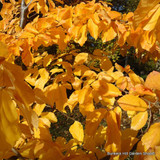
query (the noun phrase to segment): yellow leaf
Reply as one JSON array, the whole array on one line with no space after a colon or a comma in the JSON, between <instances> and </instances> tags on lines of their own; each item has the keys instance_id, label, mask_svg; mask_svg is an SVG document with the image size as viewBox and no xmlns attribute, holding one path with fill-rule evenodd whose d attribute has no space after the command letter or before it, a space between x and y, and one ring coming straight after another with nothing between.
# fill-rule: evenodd
<instances>
[{"instance_id":1,"label":"yellow leaf","mask_svg":"<svg viewBox=\"0 0 160 160\"><path fill-rule=\"evenodd\" d=\"M74 75L78 76L82 76L84 73L85 72L88 70L90 70L87 66L83 65L78 65L77 67L76 65L74 72L73 70L74 74Z\"/></svg>"},{"instance_id":2,"label":"yellow leaf","mask_svg":"<svg viewBox=\"0 0 160 160\"><path fill-rule=\"evenodd\" d=\"M34 34L38 34L39 32L35 29L37 28L33 27L34 26L30 23L29 23L25 26L24 30L26 30L26 31Z\"/></svg>"},{"instance_id":3,"label":"yellow leaf","mask_svg":"<svg viewBox=\"0 0 160 160\"><path fill-rule=\"evenodd\" d=\"M31 50L31 46L30 46L28 41L26 40L25 40L22 46L23 51L22 54L22 59L23 63L27 66L31 66L32 65L34 61L33 56L30 50Z\"/></svg>"},{"instance_id":4,"label":"yellow leaf","mask_svg":"<svg viewBox=\"0 0 160 160\"><path fill-rule=\"evenodd\" d=\"M141 0L139 3L137 8L134 13L134 22L136 27L138 26L140 22L142 22L143 19L147 16L148 12L152 10L159 2L159 0Z\"/></svg>"},{"instance_id":5,"label":"yellow leaf","mask_svg":"<svg viewBox=\"0 0 160 160\"><path fill-rule=\"evenodd\" d=\"M109 17L112 19L117 19L121 18L121 13L116 11L112 11L108 12Z\"/></svg>"},{"instance_id":6,"label":"yellow leaf","mask_svg":"<svg viewBox=\"0 0 160 160\"><path fill-rule=\"evenodd\" d=\"M88 20L88 29L92 37L96 40L97 40L98 36L98 29L99 31L98 25L95 24L91 18Z\"/></svg>"},{"instance_id":7,"label":"yellow leaf","mask_svg":"<svg viewBox=\"0 0 160 160\"><path fill-rule=\"evenodd\" d=\"M135 86L130 88L129 92L130 94L144 96L144 95L153 96L155 97L156 96L154 92L150 89L141 84L139 84L135 85Z\"/></svg>"},{"instance_id":8,"label":"yellow leaf","mask_svg":"<svg viewBox=\"0 0 160 160\"><path fill-rule=\"evenodd\" d=\"M57 122L57 118L53 112L43 112L41 115L42 118L47 118L48 119L53 123Z\"/></svg>"},{"instance_id":9,"label":"yellow leaf","mask_svg":"<svg viewBox=\"0 0 160 160\"><path fill-rule=\"evenodd\" d=\"M105 151L108 152L120 152L121 150L121 134L120 130L118 126L117 118L116 117L116 113L114 111L111 111L107 112L107 118L106 116L107 126L107 137L105 147Z\"/></svg>"},{"instance_id":10,"label":"yellow leaf","mask_svg":"<svg viewBox=\"0 0 160 160\"><path fill-rule=\"evenodd\" d=\"M42 112L46 105L47 104L39 104L37 102L33 109L36 113L39 117L40 116Z\"/></svg>"},{"instance_id":11,"label":"yellow leaf","mask_svg":"<svg viewBox=\"0 0 160 160\"><path fill-rule=\"evenodd\" d=\"M132 119L131 125L131 129L135 130L139 130L146 124L148 117L148 112L146 111L144 112L140 112L135 115Z\"/></svg>"},{"instance_id":12,"label":"yellow leaf","mask_svg":"<svg viewBox=\"0 0 160 160\"><path fill-rule=\"evenodd\" d=\"M87 61L88 57L88 53L79 53L75 58L74 65L78 65L82 64Z\"/></svg>"},{"instance_id":13,"label":"yellow leaf","mask_svg":"<svg viewBox=\"0 0 160 160\"><path fill-rule=\"evenodd\" d=\"M79 43L81 47L82 46L84 46L82 45L86 42L87 38L87 25L85 25L87 24L83 25L79 31L79 33L77 39L75 39L75 42Z\"/></svg>"},{"instance_id":14,"label":"yellow leaf","mask_svg":"<svg viewBox=\"0 0 160 160\"><path fill-rule=\"evenodd\" d=\"M7 58L8 54L8 50L6 45L4 43L0 42L0 57L2 57Z\"/></svg>"},{"instance_id":15,"label":"yellow leaf","mask_svg":"<svg viewBox=\"0 0 160 160\"><path fill-rule=\"evenodd\" d=\"M62 69L54 68L49 71L53 74L52 75L56 73L64 72L64 70Z\"/></svg>"},{"instance_id":16,"label":"yellow leaf","mask_svg":"<svg viewBox=\"0 0 160 160\"><path fill-rule=\"evenodd\" d=\"M100 95L105 97L109 96L112 97L116 97L120 95L121 95L121 93L119 89L114 85L110 83L106 83L105 80L98 80L92 83L92 85L93 89Z\"/></svg>"},{"instance_id":17,"label":"yellow leaf","mask_svg":"<svg viewBox=\"0 0 160 160\"><path fill-rule=\"evenodd\" d=\"M158 22L158 21L160 14L160 4L159 4L154 7L155 8L151 10L154 10L154 14L152 16L149 20L147 24L142 28L145 30L149 30L150 31L154 29L155 29L155 27Z\"/></svg>"},{"instance_id":18,"label":"yellow leaf","mask_svg":"<svg viewBox=\"0 0 160 160\"><path fill-rule=\"evenodd\" d=\"M97 109L87 115L86 121L85 130L87 134L92 136L96 133L97 127L98 129L99 124L104 117L107 112L107 110L103 108L99 108L101 109Z\"/></svg>"},{"instance_id":19,"label":"yellow leaf","mask_svg":"<svg viewBox=\"0 0 160 160\"><path fill-rule=\"evenodd\" d=\"M74 81L72 83L73 88L76 90L81 89L82 80L78 79L80 78L75 77Z\"/></svg>"},{"instance_id":20,"label":"yellow leaf","mask_svg":"<svg viewBox=\"0 0 160 160\"><path fill-rule=\"evenodd\" d=\"M130 95L125 95L118 100L118 103L123 110L128 111L146 111L148 107L148 106L145 101L140 98L136 96Z\"/></svg>"},{"instance_id":21,"label":"yellow leaf","mask_svg":"<svg viewBox=\"0 0 160 160\"><path fill-rule=\"evenodd\" d=\"M143 84L143 79L137 75L132 71L131 70L128 74L130 78L133 85L139 84Z\"/></svg>"},{"instance_id":22,"label":"yellow leaf","mask_svg":"<svg viewBox=\"0 0 160 160\"><path fill-rule=\"evenodd\" d=\"M144 31L144 32L141 37L140 43L142 48L148 51L152 51L151 52L155 50L156 36L155 32L153 31Z\"/></svg>"},{"instance_id":23,"label":"yellow leaf","mask_svg":"<svg viewBox=\"0 0 160 160\"><path fill-rule=\"evenodd\" d=\"M138 138L136 138L136 136L138 132L139 131L132 130L129 128L126 129L121 131L122 134L121 139L121 152L130 152L130 151L136 143L137 141L138 143ZM125 159L129 156L127 155L123 155L123 153L120 157L120 159Z\"/></svg>"},{"instance_id":24,"label":"yellow leaf","mask_svg":"<svg viewBox=\"0 0 160 160\"><path fill-rule=\"evenodd\" d=\"M143 146L144 144L145 151L144 149L145 153L149 148L153 148L153 150L155 146L159 146L160 144L160 123L155 123L149 128L148 132L143 135L142 140L141 139Z\"/></svg>"},{"instance_id":25,"label":"yellow leaf","mask_svg":"<svg viewBox=\"0 0 160 160\"><path fill-rule=\"evenodd\" d=\"M2 151L3 153L1 154L3 154L8 150L9 150L14 146L16 142L20 137L20 131L18 125L18 114L17 114L15 102L13 102L9 94L3 89L1 89L0 92L0 144L1 142L0 149L0 155Z\"/></svg>"},{"instance_id":26,"label":"yellow leaf","mask_svg":"<svg viewBox=\"0 0 160 160\"><path fill-rule=\"evenodd\" d=\"M45 68L41 68L39 71L40 77L36 82L35 84L35 88L39 88L39 89L43 90L43 89L45 85L49 79L49 74L46 70Z\"/></svg>"},{"instance_id":27,"label":"yellow leaf","mask_svg":"<svg viewBox=\"0 0 160 160\"><path fill-rule=\"evenodd\" d=\"M117 78L116 84L120 89L125 90L127 86L128 82L127 83L127 78L123 76L121 76L118 80Z\"/></svg>"},{"instance_id":28,"label":"yellow leaf","mask_svg":"<svg viewBox=\"0 0 160 160\"><path fill-rule=\"evenodd\" d=\"M83 142L84 137L84 133L82 124L80 122L76 121L70 126L69 130L73 137L75 139L80 142Z\"/></svg>"},{"instance_id":29,"label":"yellow leaf","mask_svg":"<svg viewBox=\"0 0 160 160\"><path fill-rule=\"evenodd\" d=\"M72 93L67 101L66 105L68 105L71 111L72 113L72 111L76 105L77 105L78 101L79 90L77 90Z\"/></svg>"},{"instance_id":30,"label":"yellow leaf","mask_svg":"<svg viewBox=\"0 0 160 160\"><path fill-rule=\"evenodd\" d=\"M28 83L25 83L24 78L24 73L21 68L21 67L18 66L7 62L5 62L4 64L3 62L4 71L8 74L8 78L9 77L12 84L12 86L14 86L13 94L16 100L20 101L19 102L24 104L27 105L31 104L35 99L34 93L32 89L26 84ZM20 77L22 78L19 78Z\"/></svg>"},{"instance_id":31,"label":"yellow leaf","mask_svg":"<svg viewBox=\"0 0 160 160\"><path fill-rule=\"evenodd\" d=\"M49 54L49 55L46 56L43 61L43 66L46 67L49 65L50 65L50 64L53 60L53 56Z\"/></svg>"},{"instance_id":32,"label":"yellow leaf","mask_svg":"<svg viewBox=\"0 0 160 160\"><path fill-rule=\"evenodd\" d=\"M108 29L102 32L102 41L105 42L109 41L113 39L117 36L117 34L111 25Z\"/></svg>"},{"instance_id":33,"label":"yellow leaf","mask_svg":"<svg viewBox=\"0 0 160 160\"><path fill-rule=\"evenodd\" d=\"M160 73L156 71L154 71L150 73L147 77L145 83L145 85L147 88L160 90Z\"/></svg>"},{"instance_id":34,"label":"yellow leaf","mask_svg":"<svg viewBox=\"0 0 160 160\"><path fill-rule=\"evenodd\" d=\"M80 104L87 103L88 101L88 97L92 90L90 86L88 85L84 87L83 86L82 90L80 90L78 98Z\"/></svg>"},{"instance_id":35,"label":"yellow leaf","mask_svg":"<svg viewBox=\"0 0 160 160\"><path fill-rule=\"evenodd\" d=\"M155 146L155 150L156 158L159 159L160 159L160 146Z\"/></svg>"}]
</instances>

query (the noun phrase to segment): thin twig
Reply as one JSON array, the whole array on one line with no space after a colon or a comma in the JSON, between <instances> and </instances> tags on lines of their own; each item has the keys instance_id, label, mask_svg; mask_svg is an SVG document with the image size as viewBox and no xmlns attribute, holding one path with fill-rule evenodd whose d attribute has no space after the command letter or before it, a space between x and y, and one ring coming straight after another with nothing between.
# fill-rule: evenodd
<instances>
[{"instance_id":1,"label":"thin twig","mask_svg":"<svg viewBox=\"0 0 160 160\"><path fill-rule=\"evenodd\" d=\"M27 20L28 8L31 3L33 0L30 1L26 6L25 1L26 0L22 0L21 2L20 15L20 27L23 29L25 26L27 22Z\"/></svg>"}]
</instances>

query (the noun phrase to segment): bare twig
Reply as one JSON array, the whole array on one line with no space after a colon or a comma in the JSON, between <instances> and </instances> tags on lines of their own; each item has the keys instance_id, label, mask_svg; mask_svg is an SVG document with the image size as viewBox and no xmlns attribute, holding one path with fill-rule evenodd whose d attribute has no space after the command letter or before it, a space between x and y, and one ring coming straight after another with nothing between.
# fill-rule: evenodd
<instances>
[{"instance_id":1,"label":"bare twig","mask_svg":"<svg viewBox=\"0 0 160 160\"><path fill-rule=\"evenodd\" d=\"M27 158L24 158L14 147L11 149L13 153L15 153L19 160L25 160Z\"/></svg>"},{"instance_id":2,"label":"bare twig","mask_svg":"<svg viewBox=\"0 0 160 160\"><path fill-rule=\"evenodd\" d=\"M21 2L20 15L20 27L23 29L25 26L27 22L27 18L28 8L31 3L33 0L30 1L26 6L25 1L26 0L22 0Z\"/></svg>"}]
</instances>

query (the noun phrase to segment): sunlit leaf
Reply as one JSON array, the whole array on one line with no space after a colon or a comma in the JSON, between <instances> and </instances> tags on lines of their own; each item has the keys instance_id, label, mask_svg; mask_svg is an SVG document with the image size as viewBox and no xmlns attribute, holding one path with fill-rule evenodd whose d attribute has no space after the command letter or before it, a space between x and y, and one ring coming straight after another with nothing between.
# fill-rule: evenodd
<instances>
[{"instance_id":1,"label":"sunlit leaf","mask_svg":"<svg viewBox=\"0 0 160 160\"><path fill-rule=\"evenodd\" d=\"M87 115L85 128L87 129L85 130L87 134L93 136L95 133L99 124L104 117L107 112L107 110L102 108L98 109L97 109L93 112Z\"/></svg>"},{"instance_id":2,"label":"sunlit leaf","mask_svg":"<svg viewBox=\"0 0 160 160\"><path fill-rule=\"evenodd\" d=\"M76 121L70 126L69 130L73 137L75 139L80 142L83 142L84 137L84 133L82 124L80 122Z\"/></svg>"},{"instance_id":3,"label":"sunlit leaf","mask_svg":"<svg viewBox=\"0 0 160 160\"><path fill-rule=\"evenodd\" d=\"M148 132L146 132L142 138L142 141L141 139L143 146L144 144L145 150L146 151L150 148L154 148L155 146L159 146L160 144L160 123L155 123L149 128Z\"/></svg>"},{"instance_id":4,"label":"sunlit leaf","mask_svg":"<svg viewBox=\"0 0 160 160\"><path fill-rule=\"evenodd\" d=\"M148 107L148 106L145 101L140 98L136 96L130 95L125 95L118 100L118 103L123 110L128 111L146 111Z\"/></svg>"},{"instance_id":5,"label":"sunlit leaf","mask_svg":"<svg viewBox=\"0 0 160 160\"><path fill-rule=\"evenodd\" d=\"M106 135L107 133L107 138L105 146L105 151L108 152L119 152L121 149L121 134L120 130L118 126L116 115L117 114L113 111L109 111L107 114L106 120L107 122L107 131Z\"/></svg>"},{"instance_id":6,"label":"sunlit leaf","mask_svg":"<svg viewBox=\"0 0 160 160\"><path fill-rule=\"evenodd\" d=\"M74 64L77 65L82 64L87 61L88 57L88 53L79 53L75 58Z\"/></svg>"},{"instance_id":7,"label":"sunlit leaf","mask_svg":"<svg viewBox=\"0 0 160 160\"><path fill-rule=\"evenodd\" d=\"M144 112L140 112L135 115L132 119L131 125L131 129L135 130L139 130L146 124L148 117L148 112L146 111Z\"/></svg>"},{"instance_id":8,"label":"sunlit leaf","mask_svg":"<svg viewBox=\"0 0 160 160\"><path fill-rule=\"evenodd\" d=\"M88 29L92 37L96 40L98 37L98 25L95 24L92 19L89 19L88 22Z\"/></svg>"},{"instance_id":9,"label":"sunlit leaf","mask_svg":"<svg viewBox=\"0 0 160 160\"><path fill-rule=\"evenodd\" d=\"M159 82L160 78L160 73L156 71L152 71L147 77L145 82L145 86L151 89L155 89L160 90L160 80Z\"/></svg>"},{"instance_id":10,"label":"sunlit leaf","mask_svg":"<svg viewBox=\"0 0 160 160\"><path fill-rule=\"evenodd\" d=\"M18 115L16 109L16 105L11 98L9 94L6 90L2 89L0 91L0 127L0 139L1 143L0 148L0 154L4 154L7 150L9 150L14 146L16 141L20 138L20 130L18 126ZM1 153L2 152L4 153Z\"/></svg>"}]
</instances>

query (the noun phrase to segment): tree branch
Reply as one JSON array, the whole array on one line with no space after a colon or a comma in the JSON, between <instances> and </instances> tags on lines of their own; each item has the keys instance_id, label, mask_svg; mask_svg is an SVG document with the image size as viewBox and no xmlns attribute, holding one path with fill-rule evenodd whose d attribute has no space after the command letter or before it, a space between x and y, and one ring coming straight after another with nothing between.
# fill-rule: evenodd
<instances>
[{"instance_id":1,"label":"tree branch","mask_svg":"<svg viewBox=\"0 0 160 160\"><path fill-rule=\"evenodd\" d=\"M25 26L27 22L27 20L28 8L31 3L33 0L30 0L30 1L26 6L25 1L26 0L22 0L21 2L20 15L20 27L23 29Z\"/></svg>"}]
</instances>

